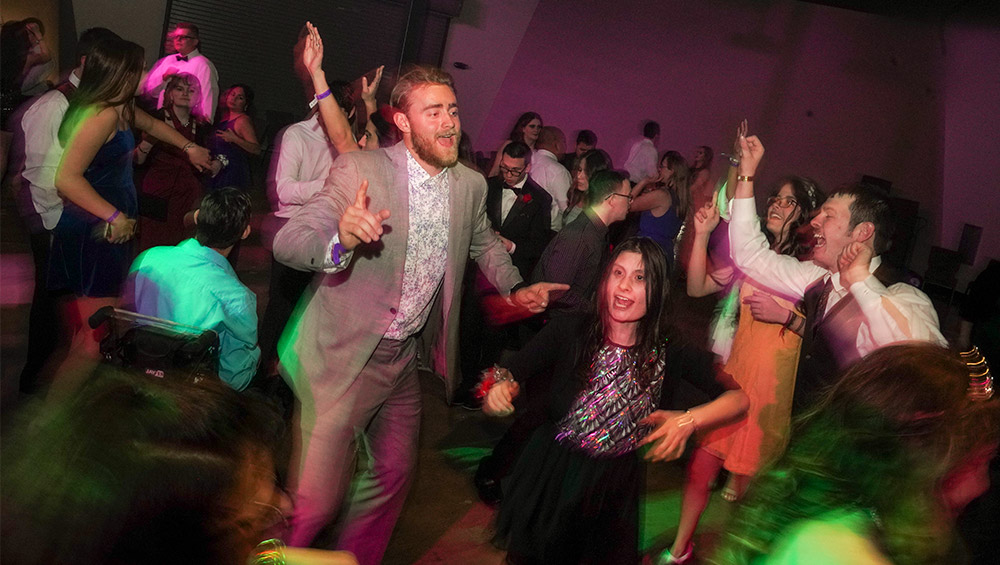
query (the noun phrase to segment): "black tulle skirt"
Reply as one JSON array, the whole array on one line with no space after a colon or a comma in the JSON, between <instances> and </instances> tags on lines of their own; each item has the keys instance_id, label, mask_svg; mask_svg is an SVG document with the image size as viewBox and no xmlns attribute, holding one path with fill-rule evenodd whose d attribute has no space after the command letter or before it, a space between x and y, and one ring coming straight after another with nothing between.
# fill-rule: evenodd
<instances>
[{"instance_id":1,"label":"black tulle skirt","mask_svg":"<svg viewBox=\"0 0 1000 565\"><path fill-rule=\"evenodd\" d=\"M639 562L639 504L644 485L643 464L635 452L611 458L596 458L560 445L554 439L556 431L554 424L547 424L534 432L511 473L502 483L504 497L498 513L494 543L507 551L509 563L540 564L633 564Z\"/></svg>"}]
</instances>

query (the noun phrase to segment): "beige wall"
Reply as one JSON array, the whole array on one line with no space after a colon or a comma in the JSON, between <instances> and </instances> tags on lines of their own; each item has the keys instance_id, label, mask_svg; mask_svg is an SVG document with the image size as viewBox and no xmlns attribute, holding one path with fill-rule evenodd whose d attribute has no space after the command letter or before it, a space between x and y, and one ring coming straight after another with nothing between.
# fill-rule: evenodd
<instances>
[{"instance_id":1,"label":"beige wall","mask_svg":"<svg viewBox=\"0 0 1000 565\"><path fill-rule=\"evenodd\" d=\"M158 58L162 44L163 25L166 12L167 0L72 0L77 34L88 28L98 26L105 27L127 39L144 47L147 65L152 65Z\"/></svg>"},{"instance_id":2,"label":"beige wall","mask_svg":"<svg viewBox=\"0 0 1000 565\"><path fill-rule=\"evenodd\" d=\"M54 57L58 62L59 30L59 13L57 0L4 0L1 15L3 22L24 19L28 17L36 17L42 21L46 30L45 41ZM54 81L59 80L55 71L48 79Z\"/></svg>"}]
</instances>

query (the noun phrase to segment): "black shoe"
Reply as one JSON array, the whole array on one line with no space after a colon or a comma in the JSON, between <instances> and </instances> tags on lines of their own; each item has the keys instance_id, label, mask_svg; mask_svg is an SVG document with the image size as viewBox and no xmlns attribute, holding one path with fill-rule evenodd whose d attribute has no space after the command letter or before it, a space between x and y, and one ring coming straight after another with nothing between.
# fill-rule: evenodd
<instances>
[{"instance_id":1,"label":"black shoe","mask_svg":"<svg viewBox=\"0 0 1000 565\"><path fill-rule=\"evenodd\" d=\"M502 493L500 480L487 475L483 463L488 457L481 461L474 478L474 484L476 488L478 496L482 502L492 507L496 507L502 499Z\"/></svg>"}]
</instances>

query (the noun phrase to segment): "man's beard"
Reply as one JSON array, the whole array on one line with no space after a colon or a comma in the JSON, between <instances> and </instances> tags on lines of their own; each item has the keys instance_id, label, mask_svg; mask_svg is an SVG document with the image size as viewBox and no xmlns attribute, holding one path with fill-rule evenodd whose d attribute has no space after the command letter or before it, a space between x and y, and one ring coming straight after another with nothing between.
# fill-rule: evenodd
<instances>
[{"instance_id":1,"label":"man's beard","mask_svg":"<svg viewBox=\"0 0 1000 565\"><path fill-rule=\"evenodd\" d=\"M458 160L458 148L461 137L461 132L456 132L454 138L454 145L449 149L436 144L436 135L429 136L429 139L415 134L411 137L414 150L419 158L428 164L434 167L447 168L454 166Z\"/></svg>"}]
</instances>

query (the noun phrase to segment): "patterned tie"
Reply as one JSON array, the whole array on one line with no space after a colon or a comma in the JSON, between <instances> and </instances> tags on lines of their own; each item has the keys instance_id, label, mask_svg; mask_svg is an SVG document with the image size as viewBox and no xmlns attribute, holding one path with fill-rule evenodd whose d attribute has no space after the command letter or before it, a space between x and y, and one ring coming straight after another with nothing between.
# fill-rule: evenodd
<instances>
[{"instance_id":1,"label":"patterned tie","mask_svg":"<svg viewBox=\"0 0 1000 565\"><path fill-rule=\"evenodd\" d=\"M186 62L189 60L187 56L181 55L177 55L176 58L177 61L182 61Z\"/></svg>"}]
</instances>

